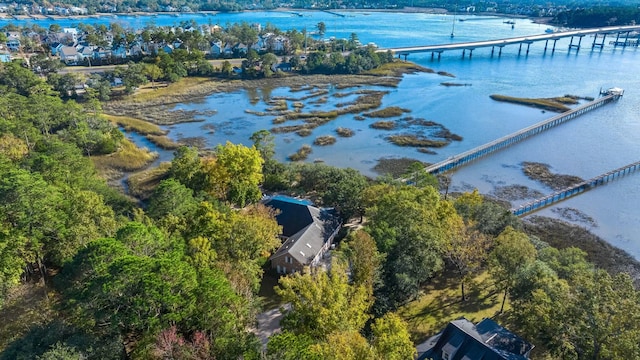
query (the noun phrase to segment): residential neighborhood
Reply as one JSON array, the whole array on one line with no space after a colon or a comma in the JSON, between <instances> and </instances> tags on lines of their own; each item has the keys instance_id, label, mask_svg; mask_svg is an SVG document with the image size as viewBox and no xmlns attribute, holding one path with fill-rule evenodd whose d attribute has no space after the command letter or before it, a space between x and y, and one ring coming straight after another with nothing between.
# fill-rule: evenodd
<instances>
[{"instance_id":1,"label":"residential neighborhood","mask_svg":"<svg viewBox=\"0 0 640 360\"><path fill-rule=\"evenodd\" d=\"M276 33L272 31L260 31L260 24L244 25L248 32L240 39L218 25L200 26L188 23L182 27L158 28L156 32L147 30L143 31L124 30L119 26L110 27L100 26L94 28L90 26L62 28L52 26L49 30L37 31L30 29L3 31L5 42L0 36L0 53L5 54L4 62L16 57L28 58L35 53L40 53L57 58L67 66L81 65L86 66L122 64L161 52L170 54L177 49L182 49L188 52L197 51L212 59L245 57L249 48L261 53L270 52L281 55L291 54L294 49L289 37L275 29Z\"/></svg>"}]
</instances>

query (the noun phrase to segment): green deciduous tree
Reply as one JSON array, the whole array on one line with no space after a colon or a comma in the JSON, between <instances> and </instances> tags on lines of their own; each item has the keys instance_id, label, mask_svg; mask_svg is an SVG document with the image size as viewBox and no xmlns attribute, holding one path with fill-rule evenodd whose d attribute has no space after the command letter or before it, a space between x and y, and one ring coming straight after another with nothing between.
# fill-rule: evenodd
<instances>
[{"instance_id":1,"label":"green deciduous tree","mask_svg":"<svg viewBox=\"0 0 640 360\"><path fill-rule=\"evenodd\" d=\"M316 339L325 339L333 332L359 331L369 318L367 311L371 305L365 287L360 285L350 285L343 267L334 262L331 272L320 271L314 272L297 273L291 276L280 278L279 285L276 289L276 293L283 298L283 302L291 302L291 310L286 314L281 323L284 330L291 331L296 334L306 334Z\"/></svg>"},{"instance_id":2,"label":"green deciduous tree","mask_svg":"<svg viewBox=\"0 0 640 360\"><path fill-rule=\"evenodd\" d=\"M211 159L203 165L203 170L206 180L205 190L216 196L220 197L238 205L243 206L248 203L258 201L261 197L259 186L263 179L262 170L263 160L259 151L254 147L249 148L240 144L238 145L228 142L224 145L219 145L216 149L215 159Z\"/></svg>"},{"instance_id":3,"label":"green deciduous tree","mask_svg":"<svg viewBox=\"0 0 640 360\"><path fill-rule=\"evenodd\" d=\"M473 224L468 225L460 222L456 224L452 223L450 228L454 231L454 235L450 237L448 242L445 247L445 256L448 261L453 267L456 273L460 277L461 287L461 296L463 301L466 300L464 287L465 281L467 281L469 276L477 272L481 267L488 256L488 250L492 243L492 238L473 229Z\"/></svg>"},{"instance_id":4,"label":"green deciduous tree","mask_svg":"<svg viewBox=\"0 0 640 360\"><path fill-rule=\"evenodd\" d=\"M377 249L376 243L370 235L362 230L350 233L345 242L341 244L340 250L344 252L349 262L350 266L352 279L354 284L364 286L367 290L370 296L373 296L374 289L380 286L380 267L383 259Z\"/></svg>"},{"instance_id":5,"label":"green deciduous tree","mask_svg":"<svg viewBox=\"0 0 640 360\"><path fill-rule=\"evenodd\" d=\"M510 288L514 286L518 275L519 271L532 263L536 257L536 250L525 233L519 232L508 226L496 239L496 245L490 255L490 271L492 276L498 285L504 291L504 295L500 311L504 311L504 305Z\"/></svg>"},{"instance_id":6,"label":"green deciduous tree","mask_svg":"<svg viewBox=\"0 0 640 360\"><path fill-rule=\"evenodd\" d=\"M383 286L376 292L376 312L384 313L395 308L417 294L421 284L433 277L443 266L442 252L450 237L454 235L449 227L450 219L458 217L451 204L445 201L441 201L438 193L433 187L419 188L408 186L395 186L387 184L371 186L362 194L367 208L366 213L369 220L366 230L375 240L380 252L386 256L383 266Z\"/></svg>"},{"instance_id":7,"label":"green deciduous tree","mask_svg":"<svg viewBox=\"0 0 640 360\"><path fill-rule=\"evenodd\" d=\"M372 343L373 347L375 348L379 358L391 360L401 360L414 358L416 351L410 336L406 323L397 315L393 313L387 313L381 318L376 319L372 327L372 334L373 338Z\"/></svg>"},{"instance_id":8,"label":"green deciduous tree","mask_svg":"<svg viewBox=\"0 0 640 360\"><path fill-rule=\"evenodd\" d=\"M311 347L316 341L307 334L295 334L289 331L284 331L275 334L270 337L267 346L267 350L265 356L267 360L301 360L305 359L314 360L321 360L320 356L312 351Z\"/></svg>"}]
</instances>

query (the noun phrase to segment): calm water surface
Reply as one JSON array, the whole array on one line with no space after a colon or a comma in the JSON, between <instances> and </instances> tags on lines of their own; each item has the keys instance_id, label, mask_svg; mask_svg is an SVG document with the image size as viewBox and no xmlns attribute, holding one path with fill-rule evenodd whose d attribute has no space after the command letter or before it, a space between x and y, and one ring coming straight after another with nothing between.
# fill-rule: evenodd
<instances>
[{"instance_id":1,"label":"calm water surface","mask_svg":"<svg viewBox=\"0 0 640 360\"><path fill-rule=\"evenodd\" d=\"M589 178L638 160L640 155L640 80L636 72L640 67L640 53L636 48L616 49L607 44L603 50L592 52L589 47L594 38L584 37L582 51L567 51L569 39L558 41L555 54L543 53L544 43L533 43L528 56L517 56L518 46L505 47L501 57L490 57L490 49L476 49L471 60L457 52L444 53L441 60L431 60L430 54L413 54L408 59L422 65L455 74L456 80L432 74L407 75L383 100L383 106L400 106L411 110L410 116L423 118L440 123L465 139L437 150L435 155L421 154L414 149L395 147L384 139L388 132L370 129L369 125L373 120L358 121L348 114L315 129L310 137L302 138L294 134L277 134L277 156L281 161L304 144L311 144L316 136L332 134L339 125L356 130L355 136L347 139L339 138L335 145L324 147L314 146L309 161L322 160L332 165L355 168L368 175L376 176L371 169L378 159L384 157L409 157L428 162L436 162L552 116L539 110L491 101L489 94L502 94L523 97L550 97L568 94L597 97L599 88L617 86L626 89L623 99L463 168L451 174L454 189L465 190L476 188L487 195L501 186L520 184L548 195L553 190L523 176L521 166L523 160L549 164L553 172ZM327 24L326 37L347 38L354 31L363 43L374 42L383 47L437 44L501 38L543 33L547 26L518 19L513 29L499 18L460 22L455 25L455 38L451 39L452 17L443 15L352 12L340 17L320 12L304 12L302 18L283 12L250 12L209 16L197 15L105 18L83 20L88 23L120 22L124 25L141 27L151 21L157 25L170 25L192 19L201 24L224 24L243 21L262 24L271 23L282 29L312 29L320 20ZM536 213L556 218L556 208L575 208L594 219L596 223L576 222L640 259L640 237L638 233L640 221L640 174L633 174ZM219 113L200 122L173 126L169 135L174 138L204 136L211 147L226 141L250 144L249 137L255 130L272 128L271 117L260 117L246 113L245 109L264 111L268 106L263 100L275 96L303 97L305 93L293 93L284 87L213 95L194 103L182 104L178 108L207 110L214 109ZM317 106L307 102L304 111L330 109L350 98L330 98L329 103ZM464 87L444 87L439 84L444 81L472 84ZM48 28L50 20L31 21ZM74 20L55 21L64 27L70 25ZM517 205L531 198L512 202Z\"/></svg>"}]
</instances>

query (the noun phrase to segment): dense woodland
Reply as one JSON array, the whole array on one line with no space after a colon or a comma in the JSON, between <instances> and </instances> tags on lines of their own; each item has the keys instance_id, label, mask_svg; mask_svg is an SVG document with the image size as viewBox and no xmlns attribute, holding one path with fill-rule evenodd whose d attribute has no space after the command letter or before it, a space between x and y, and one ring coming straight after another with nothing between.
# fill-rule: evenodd
<instances>
[{"instance_id":1,"label":"dense woodland","mask_svg":"<svg viewBox=\"0 0 640 360\"><path fill-rule=\"evenodd\" d=\"M564 26L575 27L594 27L605 26L634 25L640 22L640 8L637 6L614 7L602 6L583 8L572 10L563 11L554 17L553 22Z\"/></svg>"},{"instance_id":2,"label":"dense woodland","mask_svg":"<svg viewBox=\"0 0 640 360\"><path fill-rule=\"evenodd\" d=\"M599 270L585 260L585 253L575 247L559 250L523 232L521 222L509 212L475 192L445 197L437 191L438 181L421 171L420 163L407 170L412 186L388 178L368 179L352 169L340 169L321 164L281 163L274 160L274 139L267 130L252 135L253 147L226 143L203 155L193 148L180 147L150 199L140 203L111 188L96 173L92 158L119 152L127 142L120 130L101 116L101 102L93 91L80 103L54 90L51 85L19 62L0 64L0 310L7 314L21 307L48 314L31 323L3 322L2 327L16 329L0 340L0 359L405 359L415 354L407 325L396 313L399 307L419 297L424 285L446 275L458 277L461 301L468 297L464 285L479 272L488 272L495 288L511 306L509 317L513 330L537 346L541 357L572 359L640 359L640 298L629 276ZM272 336L264 350L251 330L262 307L257 294L268 256L281 244L274 212L258 202L265 190L312 197L319 205L337 208L344 219L363 219L363 229L346 234L335 251L330 271L312 270L281 278L276 291L282 302L292 304L282 322L282 331ZM21 291L34 288L43 298L34 306Z\"/></svg>"}]
</instances>

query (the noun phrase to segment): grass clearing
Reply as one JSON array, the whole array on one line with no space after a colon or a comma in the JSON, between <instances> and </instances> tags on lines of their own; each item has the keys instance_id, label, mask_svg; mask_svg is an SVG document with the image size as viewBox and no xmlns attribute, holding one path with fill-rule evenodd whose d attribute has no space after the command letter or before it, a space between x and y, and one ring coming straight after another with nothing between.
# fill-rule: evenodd
<instances>
[{"instance_id":1,"label":"grass clearing","mask_svg":"<svg viewBox=\"0 0 640 360\"><path fill-rule=\"evenodd\" d=\"M3 322L3 326L0 326L0 354L10 344L29 332L31 329L40 325L44 325L53 320L56 316L54 309L58 301L57 295L40 283L27 282L19 285L11 289L8 294L7 299L0 310L0 318Z\"/></svg>"},{"instance_id":2,"label":"grass clearing","mask_svg":"<svg viewBox=\"0 0 640 360\"><path fill-rule=\"evenodd\" d=\"M505 313L499 314L503 293L495 288L487 272L484 272L465 284L466 301L461 300L460 279L452 274L446 273L435 279L422 290L424 294L417 299L403 306L398 310L398 314L407 322L413 341L418 344L442 330L448 322L463 317L475 323L479 322L484 318L492 318L509 329L507 312L510 308L509 300L505 305Z\"/></svg>"},{"instance_id":3,"label":"grass clearing","mask_svg":"<svg viewBox=\"0 0 640 360\"><path fill-rule=\"evenodd\" d=\"M210 78L200 77L185 77L174 83L169 84L166 87L158 88L152 91L142 92L134 94L131 99L138 102L145 102L164 97L171 97L177 95L185 95L191 93L194 88L203 87L209 87L216 82Z\"/></svg>"},{"instance_id":4,"label":"grass clearing","mask_svg":"<svg viewBox=\"0 0 640 360\"><path fill-rule=\"evenodd\" d=\"M145 148L139 148L129 140L125 138L122 141L118 150L112 154L96 156L92 156L91 159L100 175L108 179L112 179L123 172L129 172L139 170L147 166L157 158L158 154Z\"/></svg>"},{"instance_id":5,"label":"grass clearing","mask_svg":"<svg viewBox=\"0 0 640 360\"><path fill-rule=\"evenodd\" d=\"M161 181L167 178L168 173L171 163L169 162L163 162L157 167L138 172L130 175L127 181L129 188L129 193L137 198L144 200L149 198L155 189Z\"/></svg>"},{"instance_id":6,"label":"grass clearing","mask_svg":"<svg viewBox=\"0 0 640 360\"><path fill-rule=\"evenodd\" d=\"M155 136L166 135L167 131L162 130L158 125L151 123L147 121L130 117L124 116L120 116L104 114L104 117L111 122L123 127L127 131L132 131L144 135L153 135Z\"/></svg>"}]
</instances>

